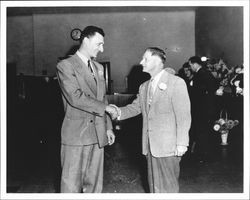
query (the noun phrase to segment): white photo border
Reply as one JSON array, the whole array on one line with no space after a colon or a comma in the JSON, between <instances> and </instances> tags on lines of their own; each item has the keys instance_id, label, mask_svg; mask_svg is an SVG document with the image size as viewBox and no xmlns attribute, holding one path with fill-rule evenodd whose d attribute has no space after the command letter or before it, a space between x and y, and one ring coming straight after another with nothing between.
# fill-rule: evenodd
<instances>
[{"instance_id":1,"label":"white photo border","mask_svg":"<svg viewBox=\"0 0 250 200\"><path fill-rule=\"evenodd\" d=\"M96 6L101 6L105 7L112 6L178 6L183 7L188 6L192 7L199 6L242 6L244 9L244 72L244 124L244 185L243 183L244 193L209 193L199 194L195 193L163 194L116 194L118 193L112 194L56 194L33 194L35 193L18 194L6 193L6 149L6 73L6 31L7 7L38 7L42 6L51 7L58 7L58 1L1 1L1 77L1 151L1 199L77 199L249 199L249 122L249 97L249 0L227 1L189 1L184 1L62 1L60 7Z\"/></svg>"}]
</instances>

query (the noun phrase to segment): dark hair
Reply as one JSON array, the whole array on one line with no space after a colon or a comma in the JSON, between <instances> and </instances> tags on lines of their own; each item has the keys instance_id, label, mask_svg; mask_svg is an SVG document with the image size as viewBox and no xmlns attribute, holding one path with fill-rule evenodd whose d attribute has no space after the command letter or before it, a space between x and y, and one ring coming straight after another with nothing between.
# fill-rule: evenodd
<instances>
[{"instance_id":1,"label":"dark hair","mask_svg":"<svg viewBox=\"0 0 250 200\"><path fill-rule=\"evenodd\" d=\"M104 38L105 34L103 30L103 29L100 28L95 26L87 26L87 28L86 26L82 32L81 31L81 36L80 40L82 43L82 41L85 37L89 37L88 38L95 35L97 33L101 34Z\"/></svg>"},{"instance_id":2,"label":"dark hair","mask_svg":"<svg viewBox=\"0 0 250 200\"><path fill-rule=\"evenodd\" d=\"M198 56L192 56L194 57L190 57L189 60L192 64L196 63L202 66L203 66L203 62L202 62L200 57Z\"/></svg>"},{"instance_id":3,"label":"dark hair","mask_svg":"<svg viewBox=\"0 0 250 200\"><path fill-rule=\"evenodd\" d=\"M161 59L164 64L166 60L166 55L164 51L161 49L157 47L149 47L145 50L148 51L150 51L152 55L156 55Z\"/></svg>"},{"instance_id":4,"label":"dark hair","mask_svg":"<svg viewBox=\"0 0 250 200\"><path fill-rule=\"evenodd\" d=\"M188 62L185 62L182 66L182 68L190 68L190 66Z\"/></svg>"}]
</instances>

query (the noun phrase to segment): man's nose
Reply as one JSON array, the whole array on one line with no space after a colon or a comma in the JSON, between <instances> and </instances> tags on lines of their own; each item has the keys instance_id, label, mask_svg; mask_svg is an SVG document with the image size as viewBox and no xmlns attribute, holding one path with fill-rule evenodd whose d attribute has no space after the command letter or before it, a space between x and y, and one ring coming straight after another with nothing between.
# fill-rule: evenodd
<instances>
[{"instance_id":1,"label":"man's nose","mask_svg":"<svg viewBox=\"0 0 250 200\"><path fill-rule=\"evenodd\" d=\"M103 46L100 46L99 51L101 52L105 51L104 50Z\"/></svg>"}]
</instances>

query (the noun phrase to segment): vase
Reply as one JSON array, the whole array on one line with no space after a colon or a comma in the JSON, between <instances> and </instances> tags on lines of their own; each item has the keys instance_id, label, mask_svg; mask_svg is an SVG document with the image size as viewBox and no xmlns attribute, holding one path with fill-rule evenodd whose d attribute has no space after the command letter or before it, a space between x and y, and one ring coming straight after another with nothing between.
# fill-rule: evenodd
<instances>
[{"instance_id":1,"label":"vase","mask_svg":"<svg viewBox=\"0 0 250 200\"><path fill-rule=\"evenodd\" d=\"M227 130L223 131L221 133L221 145L226 146L224 145L228 145L228 141L227 143L229 131Z\"/></svg>"}]
</instances>

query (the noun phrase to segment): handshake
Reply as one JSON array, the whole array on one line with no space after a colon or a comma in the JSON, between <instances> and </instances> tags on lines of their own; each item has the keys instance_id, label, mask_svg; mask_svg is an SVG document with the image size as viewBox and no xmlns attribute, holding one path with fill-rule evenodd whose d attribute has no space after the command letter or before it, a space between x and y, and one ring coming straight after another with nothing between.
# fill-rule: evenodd
<instances>
[{"instance_id":1,"label":"handshake","mask_svg":"<svg viewBox=\"0 0 250 200\"><path fill-rule=\"evenodd\" d=\"M109 104L105 109L106 112L109 113L112 119L113 120L114 120L120 117L121 113L120 109L115 105L113 104Z\"/></svg>"}]
</instances>

